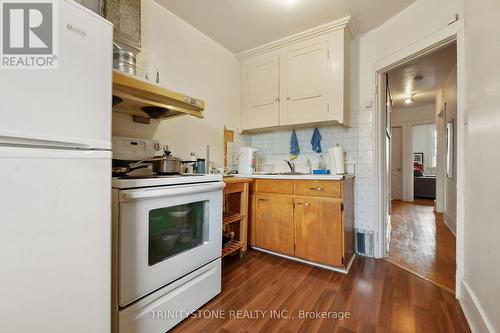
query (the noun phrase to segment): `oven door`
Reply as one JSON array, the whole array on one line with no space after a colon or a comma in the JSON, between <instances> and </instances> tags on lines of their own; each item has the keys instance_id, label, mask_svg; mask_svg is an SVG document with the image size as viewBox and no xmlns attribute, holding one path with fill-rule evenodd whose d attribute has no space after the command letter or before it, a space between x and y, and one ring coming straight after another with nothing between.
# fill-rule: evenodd
<instances>
[{"instance_id":1,"label":"oven door","mask_svg":"<svg viewBox=\"0 0 500 333\"><path fill-rule=\"evenodd\" d=\"M208 183L126 190L119 192L119 304L123 307L220 257L222 244L222 196L223 182Z\"/></svg>"}]
</instances>

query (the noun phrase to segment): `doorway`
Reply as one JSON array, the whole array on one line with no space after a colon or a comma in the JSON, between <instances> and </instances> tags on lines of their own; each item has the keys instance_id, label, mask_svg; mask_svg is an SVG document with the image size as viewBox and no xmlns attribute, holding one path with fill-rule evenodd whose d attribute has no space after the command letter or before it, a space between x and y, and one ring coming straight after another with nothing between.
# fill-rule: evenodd
<instances>
[{"instance_id":1,"label":"doorway","mask_svg":"<svg viewBox=\"0 0 500 333\"><path fill-rule=\"evenodd\" d=\"M387 114L385 126L388 133L386 143L390 173L384 186L388 189L389 199L387 203L390 217L384 231L388 235L387 256L388 261L427 280L451 292L455 292L456 258L456 176L452 176L456 168L456 133L450 129L456 121L457 91L457 43L450 43L445 46L401 64L386 72Z\"/></svg>"}]
</instances>

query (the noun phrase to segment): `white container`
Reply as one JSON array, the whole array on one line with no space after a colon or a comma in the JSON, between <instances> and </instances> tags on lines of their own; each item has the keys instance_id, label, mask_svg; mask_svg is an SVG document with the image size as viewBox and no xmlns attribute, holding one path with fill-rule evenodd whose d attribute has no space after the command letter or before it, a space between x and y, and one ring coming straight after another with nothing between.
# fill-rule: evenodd
<instances>
[{"instance_id":1,"label":"white container","mask_svg":"<svg viewBox=\"0 0 500 333\"><path fill-rule=\"evenodd\" d=\"M256 170L257 162L257 158L256 154L259 150L257 148L247 147L241 147L238 157L238 173L241 175L252 175Z\"/></svg>"},{"instance_id":2,"label":"white container","mask_svg":"<svg viewBox=\"0 0 500 333\"><path fill-rule=\"evenodd\" d=\"M335 147L328 150L330 162L330 169L332 174L342 175L345 174L344 153L344 151L342 147Z\"/></svg>"}]
</instances>

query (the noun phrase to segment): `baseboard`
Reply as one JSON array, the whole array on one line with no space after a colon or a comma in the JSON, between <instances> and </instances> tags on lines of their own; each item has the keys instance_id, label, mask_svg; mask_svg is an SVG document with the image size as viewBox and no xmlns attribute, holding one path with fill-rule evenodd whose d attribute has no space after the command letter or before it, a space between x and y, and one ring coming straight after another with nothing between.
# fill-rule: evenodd
<instances>
[{"instance_id":1,"label":"baseboard","mask_svg":"<svg viewBox=\"0 0 500 333\"><path fill-rule=\"evenodd\" d=\"M461 280L462 288L462 296L459 300L461 306L470 328L473 333L496 333L492 325L488 319L484 311L475 294L465 280Z\"/></svg>"},{"instance_id":2,"label":"baseboard","mask_svg":"<svg viewBox=\"0 0 500 333\"><path fill-rule=\"evenodd\" d=\"M443 221L445 225L453 235L456 239L456 222L450 215L445 212L443 217ZM450 225L451 224L453 225Z\"/></svg>"}]
</instances>

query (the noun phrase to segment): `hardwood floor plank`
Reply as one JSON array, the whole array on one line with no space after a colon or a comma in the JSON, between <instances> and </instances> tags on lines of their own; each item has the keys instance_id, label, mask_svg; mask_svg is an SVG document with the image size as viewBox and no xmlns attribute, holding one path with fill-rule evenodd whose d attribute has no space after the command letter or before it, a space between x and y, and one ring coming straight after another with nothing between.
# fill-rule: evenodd
<instances>
[{"instance_id":1,"label":"hardwood floor plank","mask_svg":"<svg viewBox=\"0 0 500 333\"><path fill-rule=\"evenodd\" d=\"M290 333L303 332L396 332L400 333L413 332L470 332L460 307L453 295L383 260L359 257L355 261L348 275L325 270L256 251L250 250L243 261L233 257L226 260L223 267L223 292L204 306L201 310L226 312L225 318L188 318L171 331L177 333L190 332L264 332L286 332ZM350 312L350 317L342 319L310 317L299 318L299 310L324 313ZM250 311L260 310L265 312L264 316L253 318L231 318L228 313L235 310ZM289 318L277 318L272 316L272 311L288 310Z\"/></svg>"},{"instance_id":2,"label":"hardwood floor plank","mask_svg":"<svg viewBox=\"0 0 500 333\"><path fill-rule=\"evenodd\" d=\"M388 260L396 265L420 276L453 293L455 289L456 258L455 249L456 245L455 238L443 221L443 214L434 214L433 201L421 199L414 202L393 201L391 221L392 229Z\"/></svg>"}]
</instances>

